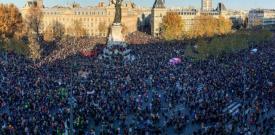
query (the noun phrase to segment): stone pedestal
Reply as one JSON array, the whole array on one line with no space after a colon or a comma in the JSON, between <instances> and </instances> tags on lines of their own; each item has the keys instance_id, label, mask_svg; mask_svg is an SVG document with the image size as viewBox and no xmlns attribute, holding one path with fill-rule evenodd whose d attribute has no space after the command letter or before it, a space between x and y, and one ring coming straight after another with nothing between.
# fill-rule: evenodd
<instances>
[{"instance_id":1,"label":"stone pedestal","mask_svg":"<svg viewBox=\"0 0 275 135\"><path fill-rule=\"evenodd\" d=\"M132 61L136 58L134 56L130 54L131 50L127 48L127 44L125 41L124 37L122 33L122 27L120 23L114 23L111 28L111 30L110 34L108 38L107 46L108 47L104 48L103 53L99 58L102 59L104 59L102 58L111 60L114 58L121 57L123 58L123 62L124 60L128 61Z\"/></svg>"},{"instance_id":2,"label":"stone pedestal","mask_svg":"<svg viewBox=\"0 0 275 135\"><path fill-rule=\"evenodd\" d=\"M109 39L110 40L113 42L123 42L124 41L124 37L122 33L122 27L120 23L114 23L111 28L111 34L108 36L110 36Z\"/></svg>"}]
</instances>

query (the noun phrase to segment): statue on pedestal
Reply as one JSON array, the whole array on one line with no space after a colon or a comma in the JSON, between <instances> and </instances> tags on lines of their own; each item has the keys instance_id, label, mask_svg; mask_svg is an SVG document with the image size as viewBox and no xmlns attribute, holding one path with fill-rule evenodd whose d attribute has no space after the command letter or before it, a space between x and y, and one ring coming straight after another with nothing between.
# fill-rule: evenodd
<instances>
[{"instance_id":1,"label":"statue on pedestal","mask_svg":"<svg viewBox=\"0 0 275 135\"><path fill-rule=\"evenodd\" d=\"M111 1L113 5L114 3L115 5L115 16L114 23L121 23L121 7L123 0L113 0Z\"/></svg>"},{"instance_id":2,"label":"statue on pedestal","mask_svg":"<svg viewBox=\"0 0 275 135\"><path fill-rule=\"evenodd\" d=\"M100 59L104 58L112 60L113 59L122 58L123 60L130 61L134 60L134 55L133 57L130 53L131 49L127 49L127 44L125 41L124 36L122 32L121 17L122 19L122 10L121 8L123 0L111 0L111 4L114 4L115 6L115 16L113 24L111 27L111 28L108 39L107 46L103 51L103 54L100 58Z\"/></svg>"}]
</instances>

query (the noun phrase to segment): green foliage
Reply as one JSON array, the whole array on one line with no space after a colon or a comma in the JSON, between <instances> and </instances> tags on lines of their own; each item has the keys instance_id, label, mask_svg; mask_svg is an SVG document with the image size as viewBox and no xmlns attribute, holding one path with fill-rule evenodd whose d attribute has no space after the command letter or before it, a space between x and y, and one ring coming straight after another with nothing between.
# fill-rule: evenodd
<instances>
[{"instance_id":1,"label":"green foliage","mask_svg":"<svg viewBox=\"0 0 275 135\"><path fill-rule=\"evenodd\" d=\"M194 55L193 51L193 47L191 45L187 45L185 49L184 53L187 57L191 57L191 59Z\"/></svg>"},{"instance_id":2,"label":"green foliage","mask_svg":"<svg viewBox=\"0 0 275 135\"><path fill-rule=\"evenodd\" d=\"M248 48L255 45L259 46L264 45L263 43L272 39L272 34L270 31L266 30L262 29L264 30L258 30L257 32L253 31L242 31L231 34L223 37L217 36L214 37L209 40L204 39L200 39L197 43L197 47L196 49L197 53L193 53L189 50L193 50L188 47L185 54L186 56L191 57L198 60L203 60L211 56L215 57L219 57L221 55L228 53L235 53Z\"/></svg>"},{"instance_id":3,"label":"green foliage","mask_svg":"<svg viewBox=\"0 0 275 135\"><path fill-rule=\"evenodd\" d=\"M28 55L29 53L29 49L27 45L25 44L20 40L14 39L15 38L11 39L8 39L5 41L0 42L0 50L3 51L15 52L16 54L23 55Z\"/></svg>"}]
</instances>

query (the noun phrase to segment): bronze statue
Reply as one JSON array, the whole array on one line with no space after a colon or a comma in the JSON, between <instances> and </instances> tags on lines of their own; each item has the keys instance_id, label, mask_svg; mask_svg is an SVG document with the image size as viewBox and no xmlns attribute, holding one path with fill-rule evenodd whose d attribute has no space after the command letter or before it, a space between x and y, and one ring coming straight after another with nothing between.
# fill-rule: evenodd
<instances>
[{"instance_id":1,"label":"bronze statue","mask_svg":"<svg viewBox=\"0 0 275 135\"><path fill-rule=\"evenodd\" d=\"M112 0L112 3L115 4L115 16L114 23L121 23L121 9L122 1L124 0Z\"/></svg>"}]
</instances>

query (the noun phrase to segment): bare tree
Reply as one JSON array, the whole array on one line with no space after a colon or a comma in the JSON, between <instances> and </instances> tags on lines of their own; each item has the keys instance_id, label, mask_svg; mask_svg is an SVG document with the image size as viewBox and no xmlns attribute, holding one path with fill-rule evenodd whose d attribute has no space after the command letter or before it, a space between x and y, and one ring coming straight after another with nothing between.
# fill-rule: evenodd
<instances>
[{"instance_id":1,"label":"bare tree","mask_svg":"<svg viewBox=\"0 0 275 135\"><path fill-rule=\"evenodd\" d=\"M65 32L65 28L64 25L57 21L54 22L46 28L45 32L43 33L44 37L44 40L48 41L52 41L54 39L61 40L59 39L63 38Z\"/></svg>"},{"instance_id":2,"label":"bare tree","mask_svg":"<svg viewBox=\"0 0 275 135\"><path fill-rule=\"evenodd\" d=\"M108 32L108 27L106 23L107 22L100 22L98 26L98 28L99 32L103 35Z\"/></svg>"},{"instance_id":3,"label":"bare tree","mask_svg":"<svg viewBox=\"0 0 275 135\"><path fill-rule=\"evenodd\" d=\"M28 13L26 17L26 22L29 32L29 34L33 34L35 39L38 40L42 29L43 13L41 8L37 6L34 6L28 9Z\"/></svg>"}]
</instances>

